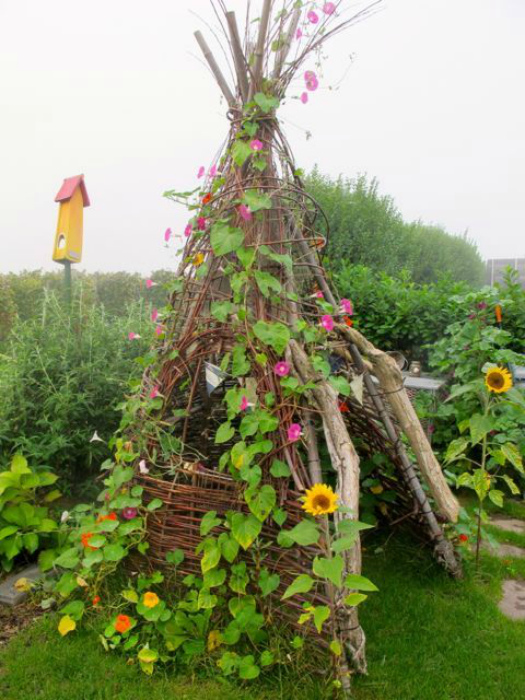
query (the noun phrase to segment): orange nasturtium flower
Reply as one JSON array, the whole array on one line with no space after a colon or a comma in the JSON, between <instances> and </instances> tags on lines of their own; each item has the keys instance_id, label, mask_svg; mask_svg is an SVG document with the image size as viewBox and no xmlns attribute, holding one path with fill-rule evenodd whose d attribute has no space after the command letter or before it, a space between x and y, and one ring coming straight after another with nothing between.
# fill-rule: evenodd
<instances>
[{"instance_id":1,"label":"orange nasturtium flower","mask_svg":"<svg viewBox=\"0 0 525 700\"><path fill-rule=\"evenodd\" d=\"M94 550L97 549L97 548L90 544L89 541L93 536L93 533L89 532L81 534L81 542L84 547L90 549Z\"/></svg>"},{"instance_id":2,"label":"orange nasturtium flower","mask_svg":"<svg viewBox=\"0 0 525 700\"><path fill-rule=\"evenodd\" d=\"M203 197L202 202L205 205L210 202L212 197L211 193L208 193Z\"/></svg>"},{"instance_id":3,"label":"orange nasturtium flower","mask_svg":"<svg viewBox=\"0 0 525 700\"><path fill-rule=\"evenodd\" d=\"M99 523L106 521L116 521L117 517L116 513L113 512L106 515L99 515L96 522Z\"/></svg>"},{"instance_id":4,"label":"orange nasturtium flower","mask_svg":"<svg viewBox=\"0 0 525 700\"><path fill-rule=\"evenodd\" d=\"M148 591L144 595L143 600L143 604L148 608L152 608L156 606L160 601L159 597L153 592Z\"/></svg>"},{"instance_id":5,"label":"orange nasturtium flower","mask_svg":"<svg viewBox=\"0 0 525 700\"><path fill-rule=\"evenodd\" d=\"M130 629L131 625L131 621L128 615L123 614L119 614L116 619L114 626L116 631L122 634L126 632Z\"/></svg>"},{"instance_id":6,"label":"orange nasturtium flower","mask_svg":"<svg viewBox=\"0 0 525 700\"><path fill-rule=\"evenodd\" d=\"M343 316L343 319L345 323L348 327L352 327L353 325L353 320L348 316Z\"/></svg>"},{"instance_id":7,"label":"orange nasturtium flower","mask_svg":"<svg viewBox=\"0 0 525 700\"><path fill-rule=\"evenodd\" d=\"M96 595L92 600L92 604L93 606L97 606L101 599L100 596Z\"/></svg>"}]
</instances>

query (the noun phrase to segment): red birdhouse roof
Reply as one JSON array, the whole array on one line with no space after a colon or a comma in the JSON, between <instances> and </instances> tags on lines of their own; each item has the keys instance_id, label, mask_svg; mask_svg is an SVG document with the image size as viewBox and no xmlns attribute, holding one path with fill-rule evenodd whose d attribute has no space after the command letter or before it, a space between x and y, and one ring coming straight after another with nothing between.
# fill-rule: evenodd
<instances>
[{"instance_id":1,"label":"red birdhouse roof","mask_svg":"<svg viewBox=\"0 0 525 700\"><path fill-rule=\"evenodd\" d=\"M60 189L55 198L56 203L68 200L71 198L77 188L80 187L84 207L90 206L90 202L84 180L84 174L79 175L64 179L64 181Z\"/></svg>"}]
</instances>

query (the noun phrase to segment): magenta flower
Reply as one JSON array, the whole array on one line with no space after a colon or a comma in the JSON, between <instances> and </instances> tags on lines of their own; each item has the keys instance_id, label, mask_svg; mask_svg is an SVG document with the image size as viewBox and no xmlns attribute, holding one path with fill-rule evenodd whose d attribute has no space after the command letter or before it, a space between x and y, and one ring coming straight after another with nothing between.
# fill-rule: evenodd
<instances>
[{"instance_id":1,"label":"magenta flower","mask_svg":"<svg viewBox=\"0 0 525 700\"><path fill-rule=\"evenodd\" d=\"M476 317L476 315L474 314L470 314L468 317L469 320L474 320Z\"/></svg>"},{"instance_id":2,"label":"magenta flower","mask_svg":"<svg viewBox=\"0 0 525 700\"><path fill-rule=\"evenodd\" d=\"M205 231L206 229L207 222L206 218L201 216L202 217L198 217L197 222L197 227L199 231Z\"/></svg>"},{"instance_id":3,"label":"magenta flower","mask_svg":"<svg viewBox=\"0 0 525 700\"><path fill-rule=\"evenodd\" d=\"M328 15L332 15L335 12L336 8L335 4L332 2L326 2L324 6L323 7L323 12Z\"/></svg>"},{"instance_id":4,"label":"magenta flower","mask_svg":"<svg viewBox=\"0 0 525 700\"><path fill-rule=\"evenodd\" d=\"M290 372L291 368L289 364L285 361L278 361L274 367L274 371L277 376L282 377L286 377Z\"/></svg>"},{"instance_id":5,"label":"magenta flower","mask_svg":"<svg viewBox=\"0 0 525 700\"><path fill-rule=\"evenodd\" d=\"M309 70L304 73L304 77L307 90L311 91L315 91L318 87L319 83L316 74L312 71Z\"/></svg>"},{"instance_id":6,"label":"magenta flower","mask_svg":"<svg viewBox=\"0 0 525 700\"><path fill-rule=\"evenodd\" d=\"M155 334L158 336L162 335L162 334L164 331L164 329L162 325L157 325L155 329Z\"/></svg>"},{"instance_id":7,"label":"magenta flower","mask_svg":"<svg viewBox=\"0 0 525 700\"><path fill-rule=\"evenodd\" d=\"M133 332L129 332L128 337L128 338L130 341L138 339L142 338L141 337L139 334Z\"/></svg>"},{"instance_id":8,"label":"magenta flower","mask_svg":"<svg viewBox=\"0 0 525 700\"><path fill-rule=\"evenodd\" d=\"M241 204L238 208L239 213L241 217L244 221L249 221L253 219L252 213L250 209L247 205L243 204Z\"/></svg>"},{"instance_id":9,"label":"magenta flower","mask_svg":"<svg viewBox=\"0 0 525 700\"><path fill-rule=\"evenodd\" d=\"M316 12L312 10L307 13L307 18L311 24L317 24L319 20L319 18Z\"/></svg>"},{"instance_id":10,"label":"magenta flower","mask_svg":"<svg viewBox=\"0 0 525 700\"><path fill-rule=\"evenodd\" d=\"M261 151L263 148L263 144L260 140L256 139L255 139L251 141L250 146L251 149L256 152Z\"/></svg>"},{"instance_id":11,"label":"magenta flower","mask_svg":"<svg viewBox=\"0 0 525 700\"><path fill-rule=\"evenodd\" d=\"M309 97L307 92L303 92L300 97L301 102L305 105L308 101Z\"/></svg>"},{"instance_id":12,"label":"magenta flower","mask_svg":"<svg viewBox=\"0 0 525 700\"><path fill-rule=\"evenodd\" d=\"M477 308L481 310L485 310L487 307L487 303L483 301L477 304Z\"/></svg>"},{"instance_id":13,"label":"magenta flower","mask_svg":"<svg viewBox=\"0 0 525 700\"><path fill-rule=\"evenodd\" d=\"M192 231L192 225L193 224L189 223L185 226L184 233L185 237L189 237L191 235Z\"/></svg>"},{"instance_id":14,"label":"magenta flower","mask_svg":"<svg viewBox=\"0 0 525 700\"><path fill-rule=\"evenodd\" d=\"M217 172L217 168L215 164L213 164L210 169L209 171L209 175L212 179L213 178L216 176Z\"/></svg>"},{"instance_id":15,"label":"magenta flower","mask_svg":"<svg viewBox=\"0 0 525 700\"><path fill-rule=\"evenodd\" d=\"M152 310L151 317L152 322L156 322L157 318L158 318L159 314L158 310L156 308Z\"/></svg>"},{"instance_id":16,"label":"magenta flower","mask_svg":"<svg viewBox=\"0 0 525 700\"><path fill-rule=\"evenodd\" d=\"M243 411L247 409L249 404L248 405L248 400L246 396L242 396L240 407L240 410Z\"/></svg>"},{"instance_id":17,"label":"magenta flower","mask_svg":"<svg viewBox=\"0 0 525 700\"><path fill-rule=\"evenodd\" d=\"M321 292L320 290L315 293L315 297L319 299L324 299L324 295L322 291Z\"/></svg>"},{"instance_id":18,"label":"magenta flower","mask_svg":"<svg viewBox=\"0 0 525 700\"><path fill-rule=\"evenodd\" d=\"M151 289L154 286L156 286L156 283L153 282L153 280L149 279L147 280L146 281L146 287L147 289Z\"/></svg>"},{"instance_id":19,"label":"magenta flower","mask_svg":"<svg viewBox=\"0 0 525 700\"><path fill-rule=\"evenodd\" d=\"M121 514L122 518L126 520L130 520L134 519L137 515L138 513L137 508L131 507L125 507L121 512Z\"/></svg>"},{"instance_id":20,"label":"magenta flower","mask_svg":"<svg viewBox=\"0 0 525 700\"><path fill-rule=\"evenodd\" d=\"M157 386L153 387L149 393L149 397L150 399L154 399L158 397L160 394L160 393Z\"/></svg>"},{"instance_id":21,"label":"magenta flower","mask_svg":"<svg viewBox=\"0 0 525 700\"><path fill-rule=\"evenodd\" d=\"M296 423L292 423L289 427L287 431L287 437L290 442L295 442L299 440L301 436L302 430L301 424Z\"/></svg>"},{"instance_id":22,"label":"magenta flower","mask_svg":"<svg viewBox=\"0 0 525 700\"><path fill-rule=\"evenodd\" d=\"M333 319L331 315L326 314L321 317L321 324L324 329L328 332L332 331L334 327L334 323Z\"/></svg>"},{"instance_id":23,"label":"magenta flower","mask_svg":"<svg viewBox=\"0 0 525 700\"><path fill-rule=\"evenodd\" d=\"M296 39L301 39L303 35L301 28L298 28L296 32Z\"/></svg>"},{"instance_id":24,"label":"magenta flower","mask_svg":"<svg viewBox=\"0 0 525 700\"><path fill-rule=\"evenodd\" d=\"M353 306L351 301L345 298L343 298L340 302L340 307L341 305L342 312L350 316L352 316L354 312L353 310Z\"/></svg>"},{"instance_id":25,"label":"magenta flower","mask_svg":"<svg viewBox=\"0 0 525 700\"><path fill-rule=\"evenodd\" d=\"M171 228L167 228L164 234L164 238L165 242L168 242L170 239L172 235L172 233Z\"/></svg>"},{"instance_id":26,"label":"magenta flower","mask_svg":"<svg viewBox=\"0 0 525 700\"><path fill-rule=\"evenodd\" d=\"M205 168L204 166L200 166L197 176L199 179L203 177L205 173Z\"/></svg>"}]
</instances>

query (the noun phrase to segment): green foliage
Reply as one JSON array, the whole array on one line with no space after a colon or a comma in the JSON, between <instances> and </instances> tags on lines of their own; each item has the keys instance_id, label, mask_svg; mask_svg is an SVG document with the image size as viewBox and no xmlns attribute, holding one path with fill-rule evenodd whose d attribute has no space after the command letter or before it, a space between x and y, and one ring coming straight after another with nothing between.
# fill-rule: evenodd
<instances>
[{"instance_id":1,"label":"green foliage","mask_svg":"<svg viewBox=\"0 0 525 700\"><path fill-rule=\"evenodd\" d=\"M11 571L17 557L24 554L32 555L51 541L59 525L50 517L48 505L61 495L57 489L52 488L58 477L49 471L37 470L30 468L25 458L20 455L14 455L9 469L0 473L0 570Z\"/></svg>"},{"instance_id":2,"label":"green foliage","mask_svg":"<svg viewBox=\"0 0 525 700\"><path fill-rule=\"evenodd\" d=\"M402 270L407 270L414 281L420 283L436 282L444 275L473 284L478 284L483 280L484 266L475 245L461 236L453 236L436 226L426 226L420 222L408 223L404 222L391 197L380 194L377 181L361 176L354 180L339 178L335 181L314 170L306 180L307 190L321 206L327 217L330 230L327 252L333 270L338 271L343 264L363 265L395 276Z\"/></svg>"},{"instance_id":3,"label":"green foliage","mask_svg":"<svg viewBox=\"0 0 525 700\"><path fill-rule=\"evenodd\" d=\"M108 317L101 308L84 306L82 298L76 298L71 313L52 295L48 295L41 308L39 317L25 322L20 320L15 323L4 355L0 357L0 457L5 464L14 452L20 451L38 464L49 465L71 486L85 480L99 468L100 461L109 456L107 442L118 426L120 418L118 407L130 378L139 376L141 371L135 360L148 345L153 334L153 325L146 317L146 310L140 305L128 309L127 316L117 319ZM130 330L141 334L141 339L129 341L127 335ZM90 441L96 430L101 440Z\"/></svg>"}]
</instances>

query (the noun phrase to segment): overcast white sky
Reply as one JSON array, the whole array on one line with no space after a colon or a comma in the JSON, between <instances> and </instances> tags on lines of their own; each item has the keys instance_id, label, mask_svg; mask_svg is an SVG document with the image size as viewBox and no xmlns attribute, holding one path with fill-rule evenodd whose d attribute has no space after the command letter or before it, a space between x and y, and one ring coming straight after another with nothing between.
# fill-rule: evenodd
<instances>
[{"instance_id":1,"label":"overcast white sky","mask_svg":"<svg viewBox=\"0 0 525 700\"><path fill-rule=\"evenodd\" d=\"M217 87L197 57L192 30L202 27L190 10L212 19L208 0L92 0L86 4L63 0L0 0L0 271L57 267L50 261L58 208L53 199L65 177L84 172L92 206L86 209L83 268L90 270L137 270L145 273L174 263L162 242L166 226L181 232L187 216L161 196L164 189L192 189L198 167L211 162L228 129ZM385 0L382 12L335 39L328 49L329 58L321 86L336 84L347 74L337 90L319 89L306 106L291 100L282 112L298 164L309 170L316 162L324 174L353 176L365 172L379 179L382 192L392 195L405 218L443 224L451 233L469 231L484 257L525 256L525 94L525 0ZM225 0L231 9L245 8L245 0ZM348 73L348 56L355 56ZM306 141L306 129L314 135Z\"/></svg>"}]
</instances>

